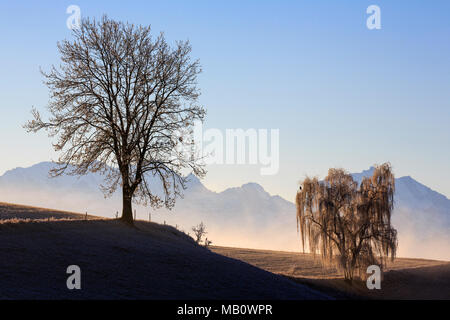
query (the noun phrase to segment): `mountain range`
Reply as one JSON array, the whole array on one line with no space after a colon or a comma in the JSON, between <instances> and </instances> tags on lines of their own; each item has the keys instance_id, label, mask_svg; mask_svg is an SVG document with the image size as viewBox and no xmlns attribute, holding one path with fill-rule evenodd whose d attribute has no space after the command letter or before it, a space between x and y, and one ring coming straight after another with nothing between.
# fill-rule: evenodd
<instances>
[{"instance_id":1,"label":"mountain range","mask_svg":"<svg viewBox=\"0 0 450 320\"><path fill-rule=\"evenodd\" d=\"M188 233L192 227L202 221L206 224L208 233L206 236L217 245L289 251L301 251L300 237L297 233L294 203L275 195L271 195L258 183L248 183L241 186L227 189L222 192L214 192L206 188L196 176L189 175L189 180L183 198L178 200L174 209L170 211L165 209L155 210L136 205L136 218L170 224ZM55 165L50 162L43 162L27 168L17 168L6 172L0 179L0 201L78 212L113 218L121 212L121 194L116 192L109 198L105 198L99 187L103 182L103 175L90 173L84 176L63 176L56 178L49 178L49 170ZM443 195L418 182L409 176L396 178L396 187L393 223L399 234L399 256L408 257L450 260L450 200ZM372 175L373 167L368 170L353 174L355 180L360 182L363 177Z\"/></svg>"}]
</instances>

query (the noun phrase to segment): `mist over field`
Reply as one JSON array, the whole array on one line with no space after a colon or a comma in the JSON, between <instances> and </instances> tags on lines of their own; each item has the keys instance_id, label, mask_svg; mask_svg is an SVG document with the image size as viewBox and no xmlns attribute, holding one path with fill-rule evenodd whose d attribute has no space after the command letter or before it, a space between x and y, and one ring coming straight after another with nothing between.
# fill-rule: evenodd
<instances>
[{"instance_id":1,"label":"mist over field","mask_svg":"<svg viewBox=\"0 0 450 320\"><path fill-rule=\"evenodd\" d=\"M164 209L155 210L135 205L137 219L148 220L150 212L152 221L169 224L192 234L191 227L201 222L206 224L208 233L206 237L215 245L300 252L302 250L300 238L297 233L294 203L268 193L259 184L250 183L218 193L208 190L195 176L191 176L183 199L178 199L176 206L172 211ZM120 193L116 193L111 198L105 199L99 188L103 180L102 176L95 174L80 177L66 176L48 179L48 170L52 167L52 163L41 163L29 168L19 168L6 172L0 179L0 201L86 213L111 218L115 217L117 211L120 217L122 205ZM395 210L393 216L393 224L399 234L399 248L397 256L404 257L450 260L450 200L409 177L396 178ZM355 180L360 181L362 177L371 174L371 169L354 175ZM153 182L153 187L158 190L157 184Z\"/></svg>"}]
</instances>

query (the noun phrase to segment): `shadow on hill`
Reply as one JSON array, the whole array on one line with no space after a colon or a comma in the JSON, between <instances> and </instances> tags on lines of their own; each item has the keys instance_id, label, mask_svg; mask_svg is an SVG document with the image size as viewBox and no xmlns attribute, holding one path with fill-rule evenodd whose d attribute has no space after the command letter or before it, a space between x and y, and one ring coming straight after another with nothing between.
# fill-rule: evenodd
<instances>
[{"instance_id":1,"label":"shadow on hill","mask_svg":"<svg viewBox=\"0 0 450 320\"><path fill-rule=\"evenodd\" d=\"M291 280L325 293L336 299L373 299L382 300L386 299L401 300L450 300L450 263L440 265L388 271L384 274L380 290L368 290L365 281L355 280L350 284L341 278L331 279L313 279L293 277L287 277Z\"/></svg>"},{"instance_id":2,"label":"shadow on hill","mask_svg":"<svg viewBox=\"0 0 450 320\"><path fill-rule=\"evenodd\" d=\"M327 297L307 287L255 267L241 261L219 255L197 245L190 237L170 226L138 221L135 228L128 227L118 220L65 220L41 221L3 222L0 226L0 270L2 270L0 298L5 299L322 299ZM81 270L81 290L68 290L66 286L67 275L66 270L69 265L78 265Z\"/></svg>"}]
</instances>

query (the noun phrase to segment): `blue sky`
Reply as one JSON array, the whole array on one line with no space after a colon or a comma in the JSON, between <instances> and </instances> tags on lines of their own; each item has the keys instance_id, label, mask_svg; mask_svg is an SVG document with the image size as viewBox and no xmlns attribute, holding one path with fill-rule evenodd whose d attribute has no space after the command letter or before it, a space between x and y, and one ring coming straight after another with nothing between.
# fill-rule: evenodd
<instances>
[{"instance_id":1,"label":"blue sky","mask_svg":"<svg viewBox=\"0 0 450 320\"><path fill-rule=\"evenodd\" d=\"M169 41L190 39L193 49L193 56L200 59L204 71L198 80L202 91L201 102L208 111L205 128L276 128L280 130L280 170L276 176L260 176L259 166L212 165L204 182L209 188L218 191L252 181L262 184L270 193L279 194L292 201L300 179L307 175L324 176L329 167L343 167L352 172L359 172L376 163L390 161L397 176L409 175L449 197L450 193L450 39L450 2L446 1L131 1L125 3L117 1L49 1L16 3L2 0L0 4L0 27L2 31L0 57L0 151L0 174L9 169L57 158L45 133L27 134L21 126L29 118L32 105L43 111L48 100L48 91L42 83L39 67L46 69L59 61L55 42L72 36L66 26L66 8L72 4L79 5L82 16L99 17L106 13L112 18L152 26L156 34L163 30ZM373 3L381 8L381 30L368 30L366 26L366 8Z\"/></svg>"}]
</instances>

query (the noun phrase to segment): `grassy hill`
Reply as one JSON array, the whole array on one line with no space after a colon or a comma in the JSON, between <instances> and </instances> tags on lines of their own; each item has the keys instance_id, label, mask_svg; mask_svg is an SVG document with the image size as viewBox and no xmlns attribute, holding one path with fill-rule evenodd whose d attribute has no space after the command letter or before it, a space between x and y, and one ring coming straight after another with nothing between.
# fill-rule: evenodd
<instances>
[{"instance_id":1,"label":"grassy hill","mask_svg":"<svg viewBox=\"0 0 450 320\"><path fill-rule=\"evenodd\" d=\"M197 245L190 237L171 226L139 221L134 228L127 226L116 220L108 220L76 213L0 203L0 289L0 299L320 299L327 298L350 299L450 299L450 263L445 261L399 258L389 265L384 277L381 290L369 291L363 282L345 283L337 270L321 266L311 254L238 248L212 247L211 251ZM66 270L69 265L80 265L82 276L82 290L69 291L66 286Z\"/></svg>"},{"instance_id":2,"label":"grassy hill","mask_svg":"<svg viewBox=\"0 0 450 320\"><path fill-rule=\"evenodd\" d=\"M299 283L304 284L326 293L334 298L343 299L422 299L450 299L450 262L433 260L402 258L398 258L387 266L382 281L381 290L368 290L366 284L361 281L355 281L351 286L343 280L343 275L335 269L330 267L324 267L310 254L264 250L259 250L239 248L211 247L214 252L243 261L273 273L283 275Z\"/></svg>"},{"instance_id":3,"label":"grassy hill","mask_svg":"<svg viewBox=\"0 0 450 320\"><path fill-rule=\"evenodd\" d=\"M220 255L197 245L190 237L170 226L138 221L135 227L129 227L116 220L93 219L84 221L84 215L37 208L5 204L0 204L0 289L0 299L323 299L327 296L305 286L238 260ZM66 286L67 277L66 270L69 265L78 265L81 269L81 290L68 290Z\"/></svg>"},{"instance_id":4,"label":"grassy hill","mask_svg":"<svg viewBox=\"0 0 450 320\"><path fill-rule=\"evenodd\" d=\"M22 205L18 205L0 202L0 221L5 220L29 220L52 219L84 219L86 218L85 214L76 213L65 211L48 209ZM99 218L94 216L88 215L88 219Z\"/></svg>"}]
</instances>

